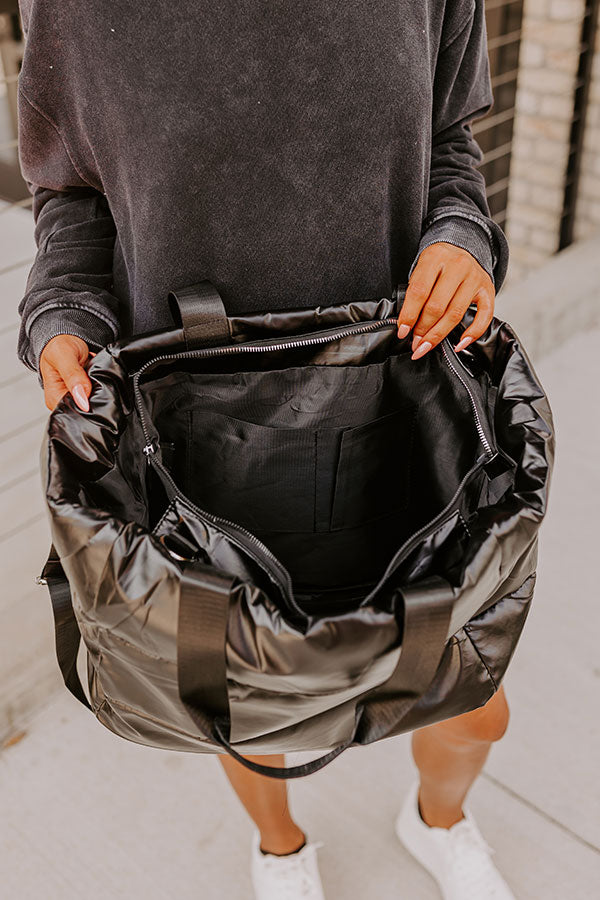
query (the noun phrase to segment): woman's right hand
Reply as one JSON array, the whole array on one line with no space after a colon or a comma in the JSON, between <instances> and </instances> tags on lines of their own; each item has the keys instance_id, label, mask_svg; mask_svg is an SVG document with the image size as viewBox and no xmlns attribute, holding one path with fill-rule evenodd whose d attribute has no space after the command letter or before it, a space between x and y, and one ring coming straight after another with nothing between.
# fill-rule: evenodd
<instances>
[{"instance_id":1,"label":"woman's right hand","mask_svg":"<svg viewBox=\"0 0 600 900\"><path fill-rule=\"evenodd\" d=\"M91 392L92 385L84 366L90 356L94 356L83 339L73 335L61 334L50 339L45 346L40 357L39 370L43 382L45 403L49 410L53 410L65 393L70 392L79 409L89 411L88 398Z\"/></svg>"}]
</instances>

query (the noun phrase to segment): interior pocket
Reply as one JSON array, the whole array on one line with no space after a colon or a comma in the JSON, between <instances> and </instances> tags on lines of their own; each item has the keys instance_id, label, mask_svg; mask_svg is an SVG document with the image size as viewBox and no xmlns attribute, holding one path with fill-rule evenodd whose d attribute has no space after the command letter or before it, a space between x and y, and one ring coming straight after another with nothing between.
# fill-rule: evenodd
<instances>
[{"instance_id":1,"label":"interior pocket","mask_svg":"<svg viewBox=\"0 0 600 900\"><path fill-rule=\"evenodd\" d=\"M354 527L407 507L409 502L411 458L416 409L407 405L362 425L345 429L342 434L335 485L330 529L335 530Z\"/></svg>"},{"instance_id":2,"label":"interior pocket","mask_svg":"<svg viewBox=\"0 0 600 900\"><path fill-rule=\"evenodd\" d=\"M210 410L194 410L192 414L185 492L198 505L212 513L231 520L253 531L301 532L313 530L315 498L315 430L263 426Z\"/></svg>"}]
</instances>

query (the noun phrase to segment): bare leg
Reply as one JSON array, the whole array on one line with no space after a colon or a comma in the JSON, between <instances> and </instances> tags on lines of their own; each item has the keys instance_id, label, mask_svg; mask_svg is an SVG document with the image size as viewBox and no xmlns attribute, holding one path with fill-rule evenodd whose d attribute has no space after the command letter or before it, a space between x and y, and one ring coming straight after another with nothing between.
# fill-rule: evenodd
<instances>
[{"instance_id":1,"label":"bare leg","mask_svg":"<svg viewBox=\"0 0 600 900\"><path fill-rule=\"evenodd\" d=\"M260 831L261 837L261 850L283 856L300 848L305 840L305 834L294 821L289 810L287 785L286 781L263 776L251 771L229 756L219 755L219 759L232 786L250 816ZM284 755L269 755L267 756L246 756L249 760L266 765L280 767L285 765Z\"/></svg>"},{"instance_id":2,"label":"bare leg","mask_svg":"<svg viewBox=\"0 0 600 900\"><path fill-rule=\"evenodd\" d=\"M412 737L412 754L420 773L419 804L424 821L431 826L448 828L463 818L462 805L468 791L483 767L493 742L502 737L508 725L509 711L502 684L499 689L483 707L453 718L416 730Z\"/></svg>"},{"instance_id":3,"label":"bare leg","mask_svg":"<svg viewBox=\"0 0 600 900\"><path fill-rule=\"evenodd\" d=\"M484 765L493 742L499 739L507 730L509 711L502 685L484 707L415 731L412 738L413 757L420 773L419 803L424 820L430 825L449 828L463 817L462 806L469 789ZM266 777L250 771L235 760L220 754L219 759L232 787L261 833L261 850L280 855L290 853L300 848L306 835L294 821L289 810L287 785L285 781ZM247 756L254 762L280 767L286 763L283 755Z\"/></svg>"}]
</instances>

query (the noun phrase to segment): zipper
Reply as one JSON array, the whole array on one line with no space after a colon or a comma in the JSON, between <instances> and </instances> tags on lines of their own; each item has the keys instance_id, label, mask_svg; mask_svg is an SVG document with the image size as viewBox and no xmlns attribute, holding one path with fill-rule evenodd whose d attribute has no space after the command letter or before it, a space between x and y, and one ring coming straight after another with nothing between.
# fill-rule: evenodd
<instances>
[{"instance_id":1,"label":"zipper","mask_svg":"<svg viewBox=\"0 0 600 900\"><path fill-rule=\"evenodd\" d=\"M471 478L488 460L480 458L464 476L448 504L431 520L410 536L394 555L388 564L385 571L375 586L364 599L361 605L365 605L374 596L390 574L414 548L419 540L426 535L433 534L454 516L456 502L466 484Z\"/></svg>"},{"instance_id":2,"label":"zipper","mask_svg":"<svg viewBox=\"0 0 600 900\"><path fill-rule=\"evenodd\" d=\"M355 335L368 333L384 328L397 327L397 317L387 317L382 319L350 325L341 329L333 329L306 337L301 336L284 339L273 339L192 350L160 355L151 359L132 375L135 403L146 443L143 449L149 463L161 469L183 504L199 517L220 527L228 534L234 544L247 553L263 568L265 560L269 561L267 568L288 603L288 609L307 622L307 615L294 600L292 582L289 573L277 558L256 535L236 523L203 510L186 497L175 483L169 471L154 458L157 449L152 440L139 384L140 377L154 367L164 362L186 359L201 359L247 352L263 352L324 344ZM477 433L489 459L495 455L482 426L475 396L466 382L451 362L447 350L447 338L440 345L447 366L459 380L469 396ZM394 556L376 586L366 598L364 602L374 595L391 570L427 531L434 530L449 518L441 520L448 510L448 506L432 520L410 537ZM451 506L476 467L473 467L462 480L451 502ZM255 554L237 535L241 535L256 548L260 555Z\"/></svg>"},{"instance_id":3,"label":"zipper","mask_svg":"<svg viewBox=\"0 0 600 900\"><path fill-rule=\"evenodd\" d=\"M388 317L383 319L353 325L341 330L332 330L308 337L290 338L284 341L274 339L193 350L157 356L147 362L133 374L134 397L146 443L143 451L147 457L155 453L156 449L151 440L144 407L139 387L139 380L142 375L156 365L171 360L206 358L245 352L263 352L328 343L351 335L366 333L385 327L391 327L397 324L397 317Z\"/></svg>"},{"instance_id":4,"label":"zipper","mask_svg":"<svg viewBox=\"0 0 600 900\"><path fill-rule=\"evenodd\" d=\"M170 354L163 354L148 361L133 375L134 397L146 444L143 449L149 463L159 467L168 480L181 502L199 517L220 527L228 534L234 544L247 553L264 569L264 562L243 543L236 539L236 533L242 535L255 546L270 563L268 567L288 604L289 609L307 622L307 615L295 601L293 594L293 586L289 573L277 558L256 535L236 523L202 509L197 506L179 489L168 470L154 459L156 448L151 439L143 402L139 388L139 377L154 366L166 361L193 358L205 358L240 352L262 352L301 346L308 346L330 342L351 335L371 332L383 327L391 327L397 324L397 317L388 317L383 319L354 325L342 330L330 331L311 338L291 338L283 342L276 339L238 345L229 345Z\"/></svg>"},{"instance_id":5,"label":"zipper","mask_svg":"<svg viewBox=\"0 0 600 900\"><path fill-rule=\"evenodd\" d=\"M445 338L441 344L442 353L448 366L455 375L458 378L469 395L476 427L480 440L486 452L490 458L495 454L485 434L481 421L476 400L473 393L467 383L452 363L448 351L448 342Z\"/></svg>"},{"instance_id":6,"label":"zipper","mask_svg":"<svg viewBox=\"0 0 600 900\"><path fill-rule=\"evenodd\" d=\"M283 596L288 602L290 610L305 620L307 615L296 603L293 594L293 586L289 573L274 554L262 543L258 537L237 523L211 513L197 506L182 492L174 481L169 471L156 460L151 453L148 457L149 463L160 469L169 482L180 501L185 506L201 520L207 521L217 526L230 537L231 541L241 550L249 555L263 569L265 561L258 556L243 542L236 538L238 534L242 535L256 547L272 564L269 568L272 576L281 591Z\"/></svg>"},{"instance_id":7,"label":"zipper","mask_svg":"<svg viewBox=\"0 0 600 900\"><path fill-rule=\"evenodd\" d=\"M147 362L132 375L136 384L142 374L150 368L164 361L181 359L204 358L246 352L262 352L322 344L357 334L367 333L385 327L390 327L397 324L397 317L388 317L378 320L372 320L366 323L358 323L348 326L344 329L330 329L321 333L306 337L301 336L288 338L282 341L275 338L258 341L212 347L161 355L153 358Z\"/></svg>"}]
</instances>

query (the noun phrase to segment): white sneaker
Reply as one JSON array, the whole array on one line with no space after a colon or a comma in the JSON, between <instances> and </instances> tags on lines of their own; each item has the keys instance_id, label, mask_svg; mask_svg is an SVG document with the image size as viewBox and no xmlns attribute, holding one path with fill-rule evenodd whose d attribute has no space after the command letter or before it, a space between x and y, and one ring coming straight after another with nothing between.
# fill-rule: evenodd
<instances>
[{"instance_id":1,"label":"white sneaker","mask_svg":"<svg viewBox=\"0 0 600 900\"><path fill-rule=\"evenodd\" d=\"M307 842L303 848L297 852L287 855L264 854L260 849L260 833L255 830L252 842L251 874L256 900L325 900L317 862L316 851L319 847L323 846L322 842L312 843Z\"/></svg>"},{"instance_id":2,"label":"white sneaker","mask_svg":"<svg viewBox=\"0 0 600 900\"><path fill-rule=\"evenodd\" d=\"M429 872L437 881L444 900L515 900L514 895L491 860L491 855L495 852L487 843L481 834L470 811L463 806L464 818L449 828L428 826L421 817L418 805L419 782L415 781L409 791L396 821L396 834L405 847Z\"/></svg>"}]
</instances>

